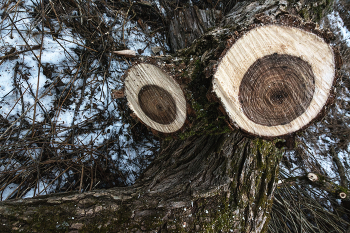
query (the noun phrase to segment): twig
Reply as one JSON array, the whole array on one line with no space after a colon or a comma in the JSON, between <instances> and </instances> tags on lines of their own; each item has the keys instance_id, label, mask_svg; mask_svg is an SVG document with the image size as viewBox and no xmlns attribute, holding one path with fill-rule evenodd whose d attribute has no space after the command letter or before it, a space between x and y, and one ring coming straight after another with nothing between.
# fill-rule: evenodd
<instances>
[{"instance_id":1,"label":"twig","mask_svg":"<svg viewBox=\"0 0 350 233\"><path fill-rule=\"evenodd\" d=\"M28 90L29 86L28 86L23 93L17 100L13 107L12 108L8 113L5 118L6 119L7 119L9 115L15 107L20 99L21 99L27 90Z\"/></svg>"},{"instance_id":2,"label":"twig","mask_svg":"<svg viewBox=\"0 0 350 233\"><path fill-rule=\"evenodd\" d=\"M330 153L334 161L338 168L338 172L340 176L340 183L344 188L348 188L348 181L346 175L345 169L343 165L335 151L334 146L331 146Z\"/></svg>"},{"instance_id":3,"label":"twig","mask_svg":"<svg viewBox=\"0 0 350 233\"><path fill-rule=\"evenodd\" d=\"M34 104L29 107L24 113L11 124L12 125L8 127L4 133L0 135L0 139L3 138L3 137L17 122L25 116L25 115L34 105L35 104L43 97L44 97L53 86L54 82L49 86L49 87L47 91L46 91L36 100ZM54 80L56 81L58 78L58 77ZM2 150L1 148L0 151Z\"/></svg>"},{"instance_id":4,"label":"twig","mask_svg":"<svg viewBox=\"0 0 350 233\"><path fill-rule=\"evenodd\" d=\"M69 94L68 93L70 93L72 89L73 85L72 84L65 98L62 102L62 104L60 105L56 115L56 120L58 119L60 112L62 108L63 104L66 100L67 99ZM70 81L65 87L63 91L64 92L67 87L70 83L74 83L75 80L78 75L78 74L80 70L81 64L80 64L73 79L73 80ZM52 128L52 134L54 134L56 130L56 126ZM59 102L60 104L61 98L60 96Z\"/></svg>"},{"instance_id":5,"label":"twig","mask_svg":"<svg viewBox=\"0 0 350 233\"><path fill-rule=\"evenodd\" d=\"M0 57L0 60L3 60L17 55L30 51L40 49L42 48L38 45L33 46L32 48L20 51L15 52L10 54L5 55Z\"/></svg>"},{"instance_id":6,"label":"twig","mask_svg":"<svg viewBox=\"0 0 350 233\"><path fill-rule=\"evenodd\" d=\"M38 71L37 85L35 99L36 101L38 97L39 88L40 74L41 66L41 62L42 50L44 38L44 22L42 22L42 32L41 41L39 57ZM35 128L36 110L36 102L34 105L33 121L32 130L32 139L34 136L35 132ZM41 7L42 19L43 21L45 16L44 13L44 7L43 0L41 0Z\"/></svg>"},{"instance_id":7,"label":"twig","mask_svg":"<svg viewBox=\"0 0 350 233\"><path fill-rule=\"evenodd\" d=\"M49 0L49 2L53 10L57 20L60 26L57 32L58 34L62 29L62 25L56 12L54 5L51 0Z\"/></svg>"},{"instance_id":8,"label":"twig","mask_svg":"<svg viewBox=\"0 0 350 233\"><path fill-rule=\"evenodd\" d=\"M82 190L82 186L84 171L84 163L82 166L81 176L80 183L79 191L81 194Z\"/></svg>"},{"instance_id":9,"label":"twig","mask_svg":"<svg viewBox=\"0 0 350 233\"><path fill-rule=\"evenodd\" d=\"M53 40L57 42L63 49L71 58L77 65L78 63L66 49L57 39L56 37L53 37Z\"/></svg>"},{"instance_id":10,"label":"twig","mask_svg":"<svg viewBox=\"0 0 350 233\"><path fill-rule=\"evenodd\" d=\"M5 19L9 16L9 14L13 9L17 7L20 2L22 2L22 0L18 0L16 4L9 10L8 14L5 14L5 15L0 23L1 25L3 23ZM7 5L6 9L8 7Z\"/></svg>"},{"instance_id":11,"label":"twig","mask_svg":"<svg viewBox=\"0 0 350 233\"><path fill-rule=\"evenodd\" d=\"M85 48L92 51L97 52L98 52L98 51L86 46L73 41L70 41L66 39L60 38L55 38L57 42L57 40L62 40L67 42L76 44L77 45Z\"/></svg>"},{"instance_id":12,"label":"twig","mask_svg":"<svg viewBox=\"0 0 350 233\"><path fill-rule=\"evenodd\" d=\"M32 48L31 47L25 39L20 31L17 27L16 24L15 24L10 16L7 17L10 19L10 20L12 24L15 28L24 42L25 42L28 48ZM40 61L33 51L32 49L31 51L32 53L35 58L40 65L41 67L42 65Z\"/></svg>"}]
</instances>

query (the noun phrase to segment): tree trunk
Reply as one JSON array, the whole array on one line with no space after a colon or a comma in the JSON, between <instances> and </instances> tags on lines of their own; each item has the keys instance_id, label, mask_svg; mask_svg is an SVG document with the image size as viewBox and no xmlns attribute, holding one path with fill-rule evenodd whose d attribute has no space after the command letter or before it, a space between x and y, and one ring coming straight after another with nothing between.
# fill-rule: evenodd
<instances>
[{"instance_id":1,"label":"tree trunk","mask_svg":"<svg viewBox=\"0 0 350 233\"><path fill-rule=\"evenodd\" d=\"M242 136L237 130L236 132L214 136L206 135L198 137L191 137L184 141L172 141L163 146L163 150L137 183L133 186L94 191L81 194L73 194L69 193L38 197L30 199L5 201L0 204L1 225L2 231L20 230L40 232L44 229L51 230L79 230L93 232L136 232L146 231L161 232L197 231L230 232L231 228L235 232L259 232L267 227L272 201L275 178L278 171L278 164L280 157L280 152L274 148L273 143L258 139L252 140Z\"/></svg>"},{"instance_id":2,"label":"tree trunk","mask_svg":"<svg viewBox=\"0 0 350 233\"><path fill-rule=\"evenodd\" d=\"M283 19L287 12L297 14L306 9L310 11L304 18L316 20L332 5L329 1L318 5L317 12L312 1L299 1L289 5L287 1L272 1L263 3L247 1L237 4L222 22L222 28L218 27L204 35L207 26L192 32L197 34L190 38L193 43L188 49L178 50L177 55L179 60L167 57L153 59L152 63L156 64L174 77L184 92L187 103L187 117L184 128L174 136L177 140L170 138L164 141L159 153L154 161L135 184L129 187L120 187L107 190L100 190L83 193L65 193L20 200L11 200L0 203L0 228L2 232L23 231L40 232L44 231L119 232L173 232L185 231L200 232L261 232L267 229L281 152L275 145L282 140L267 141L248 137L233 126L219 102L213 102L211 79L218 64L218 60L231 45L236 35L249 30L249 25L273 21ZM172 33L177 48L190 45L184 41L183 33ZM182 13L174 21L170 30L181 30L176 24L190 15ZM206 12L195 9L197 16L192 18L199 20L208 19L217 20L217 12L210 11L211 17L199 17L197 12ZM165 117L151 119L165 124L173 118ZM321 32L312 24L310 29L327 37L327 33ZM208 21L206 25L218 25ZM299 3L305 7L299 9ZM142 93L148 95L148 89Z\"/></svg>"}]
</instances>

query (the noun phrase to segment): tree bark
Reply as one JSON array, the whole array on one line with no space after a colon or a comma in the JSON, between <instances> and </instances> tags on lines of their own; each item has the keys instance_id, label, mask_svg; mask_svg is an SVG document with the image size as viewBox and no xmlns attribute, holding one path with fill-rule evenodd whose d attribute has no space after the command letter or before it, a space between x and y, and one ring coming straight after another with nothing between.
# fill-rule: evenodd
<instances>
[{"instance_id":1,"label":"tree bark","mask_svg":"<svg viewBox=\"0 0 350 233\"><path fill-rule=\"evenodd\" d=\"M274 145L282 140L268 141L248 137L229 123L227 116L219 111L220 107L218 103L211 101L211 79L218 64L218 59L230 45L230 39L235 38L235 34L248 30L251 23L269 22L289 13L300 14L304 8L298 8L298 2L310 10L307 19L318 20L311 1L298 1L289 5L287 1L272 1L263 3L248 1L237 4L222 22L222 27L218 27L198 38L206 30L190 31L192 45L187 49L178 50L177 56L181 59L165 58L157 58L155 62L163 61L161 66L178 81L190 106L185 129L174 137L178 140L163 140L161 150L154 161L135 184L129 187L120 187L107 190L98 190L80 194L76 193L65 193L26 199L4 201L0 203L0 228L2 232L21 231L40 232L44 231L97 232L175 232L183 231L202 232L261 232L267 230L278 166L282 152ZM178 48L190 45L181 41L185 39L181 33L173 33ZM332 4L327 1L322 6L320 15ZM315 25L309 30L318 31Z\"/></svg>"},{"instance_id":2,"label":"tree bark","mask_svg":"<svg viewBox=\"0 0 350 233\"><path fill-rule=\"evenodd\" d=\"M267 227L272 201L272 196L280 158L280 152L274 147L273 143L258 139L252 140L243 136L239 131L233 133L213 136L205 135L198 137L191 137L184 141L172 141L163 146L163 150L137 183L133 186L106 190L101 190L80 194L73 194L69 193L38 197L30 199L5 201L0 204L1 227L4 232L14 230L35 231L40 232L44 229L51 230L77 230L93 232L138 232L145 231L149 232L210 231L217 232L221 230L225 232L259 232Z\"/></svg>"}]
</instances>

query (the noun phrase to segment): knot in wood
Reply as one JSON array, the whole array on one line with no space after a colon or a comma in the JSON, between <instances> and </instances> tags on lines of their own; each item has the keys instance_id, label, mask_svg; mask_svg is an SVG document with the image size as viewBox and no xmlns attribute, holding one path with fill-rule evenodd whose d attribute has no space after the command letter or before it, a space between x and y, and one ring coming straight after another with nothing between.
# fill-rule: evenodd
<instances>
[{"instance_id":1,"label":"knot in wood","mask_svg":"<svg viewBox=\"0 0 350 233\"><path fill-rule=\"evenodd\" d=\"M307 177L308 177L309 180L313 182L318 181L318 176L316 174L312 173L308 173Z\"/></svg>"}]
</instances>

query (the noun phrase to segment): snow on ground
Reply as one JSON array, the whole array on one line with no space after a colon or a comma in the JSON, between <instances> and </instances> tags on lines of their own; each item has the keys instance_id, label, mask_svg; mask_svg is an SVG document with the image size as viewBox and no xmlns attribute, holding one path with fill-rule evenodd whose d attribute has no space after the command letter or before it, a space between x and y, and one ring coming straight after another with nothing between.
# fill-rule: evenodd
<instances>
[{"instance_id":1,"label":"snow on ground","mask_svg":"<svg viewBox=\"0 0 350 233\"><path fill-rule=\"evenodd\" d=\"M350 33L349 29L345 26L343 21L339 14L339 12L335 11L332 12L332 13L327 16L328 20L329 20L333 30L334 30L338 31L338 35L342 40L346 42L348 47L350 47Z\"/></svg>"},{"instance_id":2,"label":"snow on ground","mask_svg":"<svg viewBox=\"0 0 350 233\"><path fill-rule=\"evenodd\" d=\"M120 171L125 171L126 184L132 184L140 171L142 159L152 156L159 143L153 139L135 145L134 140L130 135L131 125L122 121L118 106L110 96L110 90L122 88L123 84L120 78L128 67L128 62L110 59L108 71L100 72L100 64L98 60L92 61L89 68L90 76L85 82L79 78L81 71L78 67L80 58L76 51L83 49L86 43L85 39L64 25L58 35L54 36L49 33L51 29L44 27L45 35L42 39L40 17L33 17L34 7L40 3L36 1L27 0L17 5L14 1L7 7L13 11L5 12L4 8L0 9L0 57L15 52L19 52L18 56L0 60L0 115L11 122L17 120L20 115L24 114L24 120L29 124L33 124L35 108L35 122L42 125L45 131L54 130L55 134L51 141L51 146L60 145L66 141L70 133L68 129L77 126L84 128L87 124L94 128L94 132L80 133L76 135L72 143L77 147L91 146L96 149L104 146L104 142L117 138L117 144L109 149L111 159L117 163ZM136 23L128 20L125 24L123 18L119 17L111 32L116 40L124 41L126 48L142 52L142 55L151 55L151 46L161 46L167 50L167 46L157 39L160 34L155 34L150 42L146 39L148 35L144 34L138 27ZM22 197L26 198L31 197L35 194L46 194L54 191L58 184L43 178ZM0 186L1 201L7 198L17 190L18 184L11 183L5 187ZM16 161L2 159L0 163L0 173L16 166ZM26 155L31 157L33 161L39 159L41 151L39 147L26 150ZM66 100L72 102L68 106L62 105L57 107L57 102L62 103L66 92L71 88L76 92ZM89 119L96 119L98 115L105 119L115 119L112 123L89 121ZM22 138L31 133L30 129L25 129L18 137ZM63 22L54 21L53 26L57 32ZM106 24L115 20L104 14L103 19ZM48 123L47 115L51 113L55 114ZM80 12L73 11L70 16L76 16ZM37 97L39 101L34 109L34 105ZM0 129L0 138L3 133L5 129ZM13 127L20 127L19 121ZM25 52L30 47L35 50ZM41 41L43 41L42 51L40 47ZM83 162L92 158L83 158ZM46 13L53 10L49 7ZM46 73L44 67L51 72ZM39 60L42 66L39 70ZM91 154L96 158L96 154Z\"/></svg>"}]
</instances>

